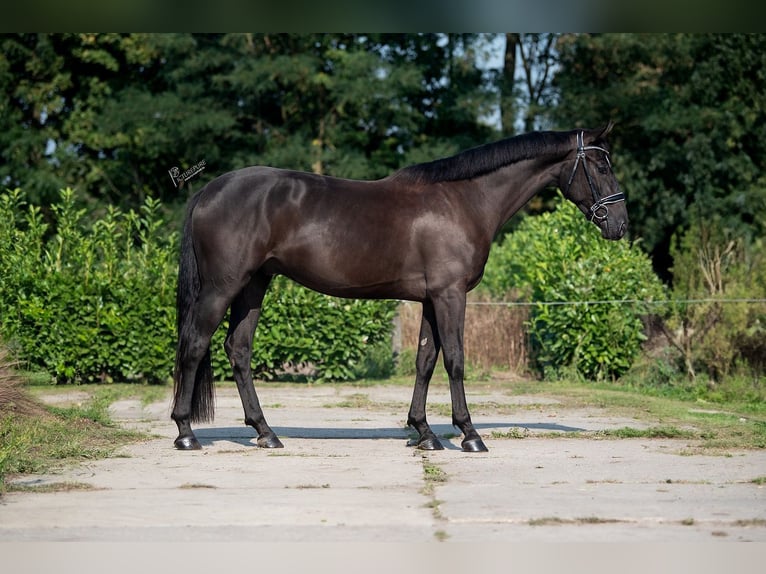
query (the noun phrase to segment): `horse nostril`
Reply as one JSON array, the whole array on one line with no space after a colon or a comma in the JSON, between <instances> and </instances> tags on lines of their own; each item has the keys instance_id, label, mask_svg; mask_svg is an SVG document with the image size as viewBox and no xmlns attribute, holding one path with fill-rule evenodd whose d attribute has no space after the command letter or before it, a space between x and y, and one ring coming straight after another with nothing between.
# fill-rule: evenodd
<instances>
[{"instance_id":1,"label":"horse nostril","mask_svg":"<svg viewBox=\"0 0 766 574\"><path fill-rule=\"evenodd\" d=\"M624 220L620 222L620 223L618 231L619 237L623 237L626 234L628 227L627 223Z\"/></svg>"}]
</instances>

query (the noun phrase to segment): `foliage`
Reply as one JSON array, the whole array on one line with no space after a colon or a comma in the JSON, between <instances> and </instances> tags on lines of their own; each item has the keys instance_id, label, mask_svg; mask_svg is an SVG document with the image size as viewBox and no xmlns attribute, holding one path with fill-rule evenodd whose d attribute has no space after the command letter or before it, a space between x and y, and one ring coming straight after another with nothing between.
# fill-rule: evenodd
<instances>
[{"instance_id":1,"label":"foliage","mask_svg":"<svg viewBox=\"0 0 766 574\"><path fill-rule=\"evenodd\" d=\"M662 286L652 271L649 260L636 244L625 241L611 242L602 239L596 227L587 221L576 207L559 196L559 205L554 212L528 218L492 252L485 271L484 286L496 297L506 297L513 291L537 303L532 309L528 328L537 367L542 370L575 367L580 374L592 379L619 376L629 368L640 351L644 338L641 318L648 310L641 302L663 297Z\"/></svg>"},{"instance_id":2,"label":"foliage","mask_svg":"<svg viewBox=\"0 0 766 574\"><path fill-rule=\"evenodd\" d=\"M666 337L682 358L687 375L693 380L700 369L710 378L711 384L720 383L743 366L755 377L763 374L766 354L766 304L756 302L766 297L766 260L761 239L749 242L723 226L720 220L709 220L696 223L675 241L672 252L674 259L673 305L663 326Z\"/></svg>"},{"instance_id":3,"label":"foliage","mask_svg":"<svg viewBox=\"0 0 766 574\"><path fill-rule=\"evenodd\" d=\"M350 300L334 298L314 292L280 276L274 280L266 296L254 340L253 363L257 375L266 378L289 374L321 380L352 380L368 375L368 369L392 369L393 361L390 340L395 303L386 301ZM222 349L228 323L224 322L213 338L213 364L215 377L229 377L230 365ZM369 364L381 345L385 345L388 352L382 366Z\"/></svg>"},{"instance_id":4,"label":"foliage","mask_svg":"<svg viewBox=\"0 0 766 574\"><path fill-rule=\"evenodd\" d=\"M77 207L74 190L66 188L61 193L59 202L52 206L56 228L44 222L40 207L26 204L23 193L17 189L0 195L0 272L4 279L0 287L0 329L29 368L48 371L60 382L85 382L123 380L166 381L172 367L174 322L174 290L176 255L176 236L161 234L162 222L159 201L147 198L139 212L110 209L90 226L81 223L86 209Z\"/></svg>"},{"instance_id":5,"label":"foliage","mask_svg":"<svg viewBox=\"0 0 766 574\"><path fill-rule=\"evenodd\" d=\"M434 157L430 150L447 148L450 153L485 141L493 131L477 119L490 111L492 82L477 66L476 54L483 37L473 34L142 34L45 33L0 35L0 186L23 187L35 203L53 203L59 188L72 185L92 197L137 210L148 193L166 202L182 200L166 173L172 166L183 170L205 159L206 168L196 181L201 183L233 169L259 164L314 171L343 177L378 178L409 162L410 153Z\"/></svg>"},{"instance_id":6,"label":"foliage","mask_svg":"<svg viewBox=\"0 0 766 574\"><path fill-rule=\"evenodd\" d=\"M81 406L58 408L39 406L34 413L0 412L0 495L5 489L5 480L8 475L20 473L43 473L64 463L109 457L122 445L147 438L141 433L119 429L111 423L108 412L110 401L97 394Z\"/></svg>"},{"instance_id":7,"label":"foliage","mask_svg":"<svg viewBox=\"0 0 766 574\"><path fill-rule=\"evenodd\" d=\"M545 129L544 124L548 119L546 111L555 105L555 92L551 84L551 78L557 65L556 44L558 33L505 33L504 68L498 82L500 89L500 108L503 133L509 135L514 133L516 125L520 124L521 131L528 132L538 129ZM516 79L517 73L521 78Z\"/></svg>"},{"instance_id":8,"label":"foliage","mask_svg":"<svg viewBox=\"0 0 766 574\"><path fill-rule=\"evenodd\" d=\"M608 34L600 35L564 35L559 38L560 67L553 81L559 95L558 105L550 110L556 124L566 126L581 122L587 126L604 124L610 118L618 123L610 138L615 152L615 169L631 195L631 229L645 240L645 248L652 253L655 268L664 273L673 265L670 257L671 239L678 229L687 230L698 215L703 219L720 218L723 225L743 236L763 236L766 210L766 95L766 36L759 34Z\"/></svg>"},{"instance_id":9,"label":"foliage","mask_svg":"<svg viewBox=\"0 0 766 574\"><path fill-rule=\"evenodd\" d=\"M54 226L44 222L40 207L28 204L19 189L0 195L0 331L17 348L19 356L30 368L48 371L60 382L135 381L165 382L172 371L175 350L175 285L177 270L177 234L164 235L160 202L148 197L138 212L111 208L92 224L83 224L84 208L78 207L74 191L68 188L61 192L60 201L52 206ZM348 380L368 374L370 370L392 369L390 338L394 306L391 302L338 300L323 296L278 278L268 294L255 344L254 361L258 375L273 377L287 369L308 368L308 375L322 379ZM226 329L225 321L213 340L215 373L221 378L230 376L230 367L222 347ZM389 357L381 356L380 346L388 345Z\"/></svg>"},{"instance_id":10,"label":"foliage","mask_svg":"<svg viewBox=\"0 0 766 574\"><path fill-rule=\"evenodd\" d=\"M77 186L88 203L85 243L108 231L89 227L112 205L124 237L140 242L126 217L131 209L141 218L148 196L161 199L166 209L179 212L187 191L174 188L166 171L174 165L182 170L204 159L207 168L193 180L195 187L226 171L253 164L269 164L348 177L378 178L406 164L434 159L499 136L489 122L499 119L502 135L510 135L518 126L567 129L577 125L591 127L617 120L612 136L616 172L630 194L631 226L665 281L671 280L673 235L691 228L694 218L719 221L750 247L763 239L766 220L766 35L754 34L508 34L502 67L488 71L479 64L500 35L462 34L262 34L22 33L0 35L0 187L22 187L32 205L17 221L29 244L19 248L0 246L5 263L14 268L8 283L42 274L33 257L8 259L14 251L55 252L50 225L61 187ZM78 292L87 302L64 311L86 325L99 296L110 302L129 295L94 291L91 273L87 289L74 273L57 278L54 296L62 301ZM21 285L32 318L24 331L48 344L48 360L60 362L61 341L76 341L81 332L33 335L34 323L51 310L33 306L48 301L44 289ZM747 328L731 346L708 343L740 362L762 355L760 323L748 317ZM162 302L136 297L139 319L169 323L169 316L156 317L153 310ZM534 214L551 208L551 193L540 193L524 210ZM216 361L218 374L228 371L222 353ZM0 316L0 323L18 323L15 305L10 320ZM147 289L131 285L132 293L147 293ZM1 288L15 302L12 288ZM119 322L112 308L107 319Z\"/></svg>"},{"instance_id":11,"label":"foliage","mask_svg":"<svg viewBox=\"0 0 766 574\"><path fill-rule=\"evenodd\" d=\"M16 370L18 364L10 358L10 354L4 345L0 344L0 417L11 414L33 415L42 412L42 406L30 397L24 388L24 381L20 375Z\"/></svg>"}]
</instances>

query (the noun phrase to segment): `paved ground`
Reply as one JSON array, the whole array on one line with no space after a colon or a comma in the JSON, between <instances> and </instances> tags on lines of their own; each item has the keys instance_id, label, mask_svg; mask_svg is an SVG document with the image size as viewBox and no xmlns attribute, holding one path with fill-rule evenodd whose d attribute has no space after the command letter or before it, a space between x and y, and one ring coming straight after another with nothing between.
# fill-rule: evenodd
<instances>
[{"instance_id":1,"label":"paved ground","mask_svg":"<svg viewBox=\"0 0 766 574\"><path fill-rule=\"evenodd\" d=\"M634 420L607 418L597 412L561 410L554 401L471 390L469 401L519 405L511 414L498 414L491 409L474 409L474 419L491 452L471 455L459 451L459 437L445 439L446 450L428 454L406 447L408 433L404 425L410 389L397 386L360 388L325 386L270 387L262 384L259 390L269 421L286 446L282 451L256 448L253 431L243 425L240 402L233 387L219 390L216 423L197 428L203 452L177 452L171 446L176 433L167 401L143 407L134 400L113 405L113 417L126 427L148 430L159 437L124 449L116 458L93 462L49 476L20 477L19 482L30 486L67 482L87 485L87 489L47 492L12 492L0 498L0 542L55 541L117 542L196 541L321 542L580 542L621 541L678 542L766 541L766 486L752 481L766 474L766 451L753 451L724 456L682 456L685 441L650 439L611 440L540 437L538 433L642 426ZM437 433L454 433L447 416L430 415ZM446 390L434 389L428 404L449 403ZM491 437L493 432L527 434L524 440Z\"/></svg>"}]
</instances>

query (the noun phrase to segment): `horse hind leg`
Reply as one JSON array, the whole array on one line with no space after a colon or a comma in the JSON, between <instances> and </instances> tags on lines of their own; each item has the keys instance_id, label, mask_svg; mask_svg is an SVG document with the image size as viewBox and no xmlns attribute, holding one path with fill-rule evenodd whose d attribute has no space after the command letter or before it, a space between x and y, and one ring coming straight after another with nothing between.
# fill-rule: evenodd
<instances>
[{"instance_id":1,"label":"horse hind leg","mask_svg":"<svg viewBox=\"0 0 766 574\"><path fill-rule=\"evenodd\" d=\"M176 422L179 434L173 444L180 450L196 450L202 448L192 429L191 423L212 419L213 403L213 384L209 356L210 340L227 308L227 301L219 296L203 292L196 303L189 311L190 315L180 335L176 369L176 385L174 403L171 418Z\"/></svg>"},{"instance_id":2,"label":"horse hind leg","mask_svg":"<svg viewBox=\"0 0 766 574\"><path fill-rule=\"evenodd\" d=\"M231 364L245 414L245 423L253 427L258 434L257 445L264 448L283 448L283 445L266 421L253 383L251 362L253 338L260 315L264 297L271 278L257 274L235 298L232 304L229 327L224 346Z\"/></svg>"}]
</instances>

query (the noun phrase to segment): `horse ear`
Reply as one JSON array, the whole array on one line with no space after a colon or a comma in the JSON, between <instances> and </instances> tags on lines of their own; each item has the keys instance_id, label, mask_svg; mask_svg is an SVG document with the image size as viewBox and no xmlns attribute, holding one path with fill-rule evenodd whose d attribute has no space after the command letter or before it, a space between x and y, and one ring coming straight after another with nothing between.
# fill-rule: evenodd
<instances>
[{"instance_id":1,"label":"horse ear","mask_svg":"<svg viewBox=\"0 0 766 574\"><path fill-rule=\"evenodd\" d=\"M605 139L612 130L615 124L615 123L611 118L605 128L603 128L603 129L596 139L601 140L601 139Z\"/></svg>"},{"instance_id":2,"label":"horse ear","mask_svg":"<svg viewBox=\"0 0 766 574\"><path fill-rule=\"evenodd\" d=\"M594 145L605 140L608 135L612 130L615 124L611 119L606 126L600 129L598 128L593 129L584 131L585 136L585 140L588 145Z\"/></svg>"}]
</instances>

